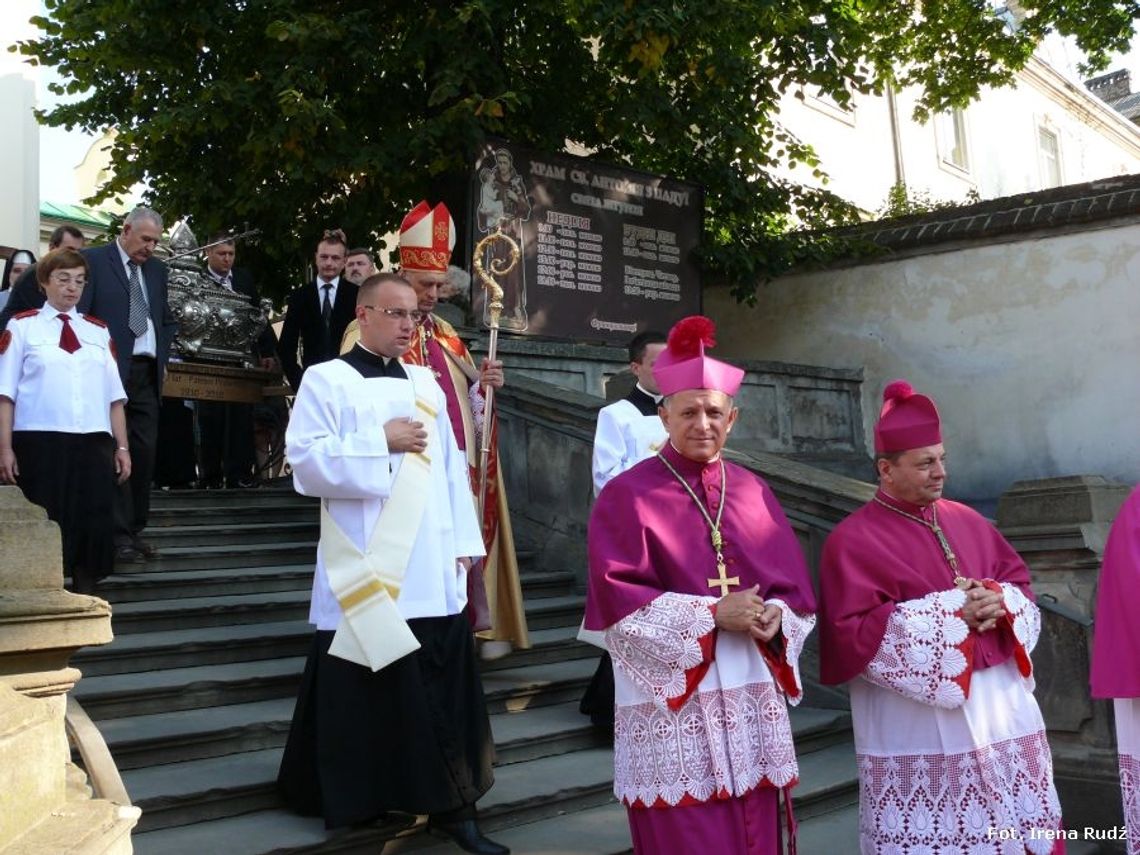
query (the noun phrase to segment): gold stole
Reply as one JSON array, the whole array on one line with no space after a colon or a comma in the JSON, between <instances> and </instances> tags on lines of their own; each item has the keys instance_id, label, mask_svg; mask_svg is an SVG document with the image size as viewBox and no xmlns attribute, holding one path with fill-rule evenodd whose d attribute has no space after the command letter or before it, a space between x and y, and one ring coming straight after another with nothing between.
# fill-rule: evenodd
<instances>
[{"instance_id":1,"label":"gold stole","mask_svg":"<svg viewBox=\"0 0 1140 855\"><path fill-rule=\"evenodd\" d=\"M396 606L409 559L431 492L431 458L425 453L406 453L388 499L383 507L366 546L362 552L328 514L327 499L321 503L320 547L329 583L342 609L343 617L329 650L330 654L376 671L421 647ZM437 412L416 389L416 407L424 414L423 423L428 436L426 448L430 452L437 448L435 423Z\"/></svg>"}]
</instances>

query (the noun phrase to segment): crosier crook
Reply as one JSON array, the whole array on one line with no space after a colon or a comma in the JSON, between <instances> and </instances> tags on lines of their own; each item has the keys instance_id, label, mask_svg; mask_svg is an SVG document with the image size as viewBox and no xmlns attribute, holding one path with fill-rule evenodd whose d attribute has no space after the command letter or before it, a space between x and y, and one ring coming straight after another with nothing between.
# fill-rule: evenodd
<instances>
[{"instance_id":1,"label":"crosier crook","mask_svg":"<svg viewBox=\"0 0 1140 855\"><path fill-rule=\"evenodd\" d=\"M496 358L500 316L503 307L502 300L504 292L494 277L503 277L513 270L520 260L520 250L517 243L509 236L501 232L501 220L492 232L478 242L474 249L473 269L486 288L489 320L488 327L490 332L487 359L492 363ZM478 506L480 520L484 517L487 489L494 387L485 382L483 389L485 404L483 434L480 453ZM484 251L497 241L505 241L510 250L510 259L493 258L490 263L490 274L484 269L483 260Z\"/></svg>"}]
</instances>

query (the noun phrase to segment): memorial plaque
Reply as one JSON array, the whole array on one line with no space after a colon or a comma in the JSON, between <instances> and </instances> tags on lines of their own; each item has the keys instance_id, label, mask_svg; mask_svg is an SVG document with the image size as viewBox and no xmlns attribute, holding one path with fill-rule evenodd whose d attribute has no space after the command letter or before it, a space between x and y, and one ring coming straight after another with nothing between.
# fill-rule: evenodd
<instances>
[{"instance_id":1,"label":"memorial plaque","mask_svg":"<svg viewBox=\"0 0 1140 855\"><path fill-rule=\"evenodd\" d=\"M491 141L480 151L470 189L468 251L497 225L521 247L522 263L501 281L504 291L500 328L506 332L624 345L636 332L650 328L666 331L681 317L700 312L700 279L695 254L702 229L703 189L697 185L561 154L544 154L501 141ZM483 266L489 270L495 255L507 252L499 243L488 249ZM473 293L473 309L485 324L483 293Z\"/></svg>"}]
</instances>

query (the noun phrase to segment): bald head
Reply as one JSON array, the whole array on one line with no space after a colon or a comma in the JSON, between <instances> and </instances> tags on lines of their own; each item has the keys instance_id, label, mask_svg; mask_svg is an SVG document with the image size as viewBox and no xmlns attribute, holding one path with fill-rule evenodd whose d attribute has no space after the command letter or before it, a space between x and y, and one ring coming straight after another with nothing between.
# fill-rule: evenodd
<instances>
[{"instance_id":1,"label":"bald head","mask_svg":"<svg viewBox=\"0 0 1140 855\"><path fill-rule=\"evenodd\" d=\"M374 353L387 357L399 357L406 351L419 319L416 292L404 277L391 273L380 273L367 278L360 286L357 299L356 316L363 346Z\"/></svg>"}]
</instances>

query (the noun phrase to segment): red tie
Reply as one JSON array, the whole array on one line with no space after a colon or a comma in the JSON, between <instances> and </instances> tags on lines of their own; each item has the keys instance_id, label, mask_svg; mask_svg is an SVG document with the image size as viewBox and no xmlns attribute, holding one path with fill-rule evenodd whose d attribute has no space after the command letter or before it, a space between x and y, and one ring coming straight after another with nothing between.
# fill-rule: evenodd
<instances>
[{"instance_id":1,"label":"red tie","mask_svg":"<svg viewBox=\"0 0 1140 855\"><path fill-rule=\"evenodd\" d=\"M63 323L59 343L59 347L69 353L73 353L81 347L79 340L70 324L70 319L69 315L60 313L58 317Z\"/></svg>"}]
</instances>

